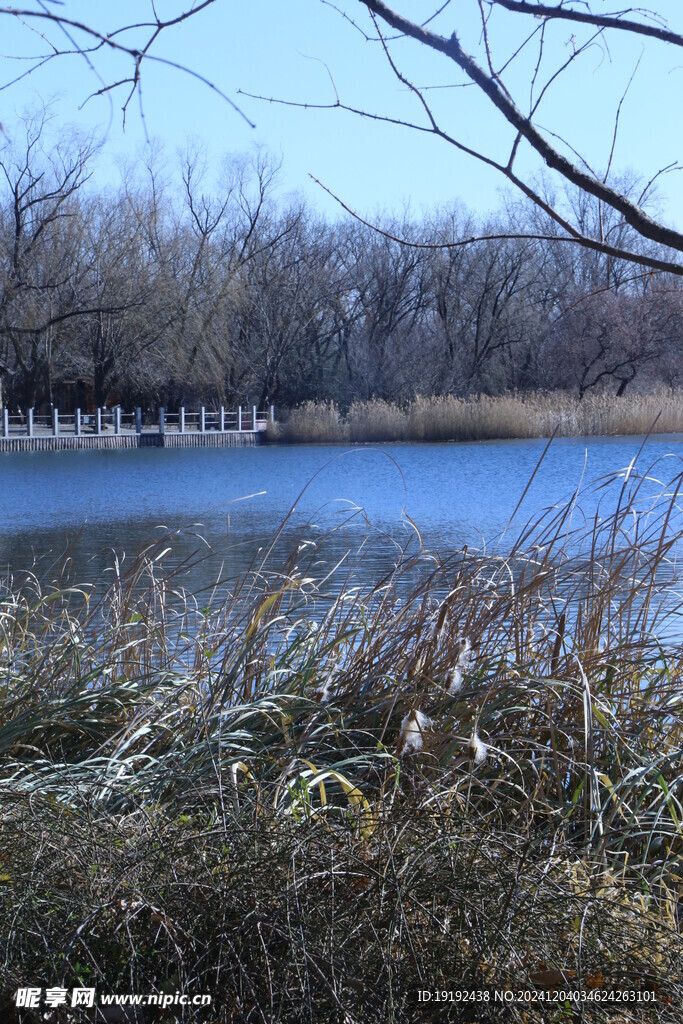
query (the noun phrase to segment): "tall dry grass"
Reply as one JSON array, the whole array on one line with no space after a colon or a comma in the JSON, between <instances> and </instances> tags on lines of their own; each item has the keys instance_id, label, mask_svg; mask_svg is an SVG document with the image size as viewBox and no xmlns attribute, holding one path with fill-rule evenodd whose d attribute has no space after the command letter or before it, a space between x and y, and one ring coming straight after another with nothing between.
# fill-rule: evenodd
<instances>
[{"instance_id":1,"label":"tall dry grass","mask_svg":"<svg viewBox=\"0 0 683 1024\"><path fill-rule=\"evenodd\" d=\"M652 992L656 1001L619 1004L619 1021L677 1022L683 993L683 953L677 897L683 878L683 645L674 572L681 545L680 474L663 488L658 504L642 500L644 481L662 474L657 465L599 485L610 503L584 528L572 504L525 526L504 554L405 555L386 578L360 591L354 574L332 591L318 575L320 545L304 548L284 567L262 560L221 599L186 595L179 576L160 574L161 554L174 537L157 540L96 604L86 590L28 580L0 595L0 974L3 1020L18 1020L10 995L20 985L93 985L101 991L208 992L215 997L211 1014L187 1008L165 1019L239 1024L287 1022L558 1021L577 1019L571 1000L544 1004L461 1005L428 1013L417 1001L417 989L583 992L582 1020L608 1020L594 991Z\"/></svg>"},{"instance_id":2,"label":"tall dry grass","mask_svg":"<svg viewBox=\"0 0 683 1024\"><path fill-rule=\"evenodd\" d=\"M344 417L335 404L307 402L292 411L287 420L273 436L288 442L307 443L476 440L549 437L554 433L558 436L609 436L683 432L683 397L678 390L644 395L626 395L619 397L591 394L581 400L563 393L536 393L462 399L451 396L418 398L404 407L378 400L354 403Z\"/></svg>"}]
</instances>

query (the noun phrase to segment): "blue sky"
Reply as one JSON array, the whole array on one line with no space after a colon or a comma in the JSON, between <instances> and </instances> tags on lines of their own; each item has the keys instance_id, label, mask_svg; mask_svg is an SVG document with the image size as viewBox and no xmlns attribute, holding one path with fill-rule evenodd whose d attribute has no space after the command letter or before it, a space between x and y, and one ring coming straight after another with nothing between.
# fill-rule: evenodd
<instances>
[{"instance_id":1,"label":"blue sky","mask_svg":"<svg viewBox=\"0 0 683 1024\"><path fill-rule=\"evenodd\" d=\"M301 191L323 212L337 207L308 177L312 173L360 213L441 207L460 201L481 212L498 206L502 179L439 140L400 127L380 124L337 110L303 110L239 96L239 91L314 104L335 102L333 82L343 102L388 116L424 119L415 100L393 74L377 43L366 42L353 26L322 0L251 0L247 3L222 0L179 28L167 31L154 52L199 71L238 103L257 127L252 128L215 93L183 73L151 63L144 69L142 98L148 134L165 147L169 169L190 138L202 143L216 165L225 152L242 152L260 143L282 158L281 190ZM680 91L683 84L683 56L660 45L611 36L608 49L597 42L572 69L566 81L550 93L539 122L581 151L596 168L604 168L610 148L615 108L639 59L635 79L623 106L614 168L648 178L660 167L681 157ZM51 63L0 95L0 117L12 136L15 115L42 99L54 100L54 130L69 123L106 133L106 146L98 171L99 181L116 181L118 160L136 160L146 141L137 101L132 102L124 132L121 122L122 93L114 94L112 109L106 99L83 100L100 84L81 58L74 57ZM469 145L479 145L501 157L510 139L509 129L473 88L461 88L462 78L447 60L404 40L391 45L398 64L416 84L433 87L426 93L444 127ZM66 0L62 8L69 16L108 29L148 13L147 0ZM455 0L435 25L447 34L455 27L466 46L475 47L481 35L477 0ZM6 82L20 65L8 57L44 48L42 41L21 26L2 20L2 80ZM506 16L491 24L493 47L498 55L512 53L520 39L521 20ZM547 69L567 57L575 43L570 26L555 23L548 32ZM664 178L661 191L667 219L681 225L683 216L680 174ZM529 65L523 57L510 67L507 81L520 103L528 98ZM677 0L659 0L650 4L676 28L683 29L683 13ZM109 82L128 68L113 59L98 59L97 70ZM360 3L342 1L338 6L367 26ZM432 10L431 3L402 3L404 11L422 17ZM179 0L157 0L161 16L183 7ZM538 166L524 154L525 165L534 173Z\"/></svg>"}]
</instances>

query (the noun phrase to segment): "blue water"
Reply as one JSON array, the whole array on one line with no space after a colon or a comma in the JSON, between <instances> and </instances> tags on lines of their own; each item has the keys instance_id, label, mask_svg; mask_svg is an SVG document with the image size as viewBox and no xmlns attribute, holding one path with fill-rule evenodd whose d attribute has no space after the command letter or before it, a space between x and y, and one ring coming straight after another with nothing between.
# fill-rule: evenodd
<instances>
[{"instance_id":1,"label":"blue water","mask_svg":"<svg viewBox=\"0 0 683 1024\"><path fill-rule=\"evenodd\" d=\"M554 441L537 471L513 523L499 541L546 446L546 441L375 445L346 449L330 446L265 446L252 449L158 450L0 454L0 573L19 573L34 566L40 576L55 575L66 553L71 559L72 577L80 582L98 581L116 554L129 558L164 528L189 530L173 543L165 564L177 563L202 546L199 535L211 545L212 555L188 577L191 586L210 582L220 568L227 577L240 572L267 548L279 527L294 505L278 548L279 555L294 550L303 537L316 539L333 528L336 532L326 547L330 563L348 548L358 549L370 533L374 538L362 571L369 581L396 557L396 545L417 544L416 528L426 546L439 549L509 545L525 520L566 499L581 485L579 504L587 518L595 514L599 498L588 484L626 469L642 447L640 438L564 439ZM650 495L681 472L683 437L648 439L636 466L642 475L651 470L643 492ZM602 492L602 512L614 506L619 485L613 485Z\"/></svg>"}]
</instances>

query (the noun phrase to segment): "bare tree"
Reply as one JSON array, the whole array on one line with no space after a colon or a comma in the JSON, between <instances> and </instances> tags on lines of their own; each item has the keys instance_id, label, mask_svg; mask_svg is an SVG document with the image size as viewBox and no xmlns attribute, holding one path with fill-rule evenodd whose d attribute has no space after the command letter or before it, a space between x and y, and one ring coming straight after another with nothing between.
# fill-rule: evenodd
<instances>
[{"instance_id":1,"label":"bare tree","mask_svg":"<svg viewBox=\"0 0 683 1024\"><path fill-rule=\"evenodd\" d=\"M79 297L81 279L85 271L81 247L83 222L78 209L77 196L89 177L89 162L95 151L93 140L83 140L74 135L64 137L57 146L46 152L42 143L46 117L44 112L26 120L23 145L5 145L0 152L0 335L3 340L4 362L1 369L12 378L17 399L25 407L52 400L52 373L66 322L82 313Z\"/></svg>"},{"instance_id":2,"label":"bare tree","mask_svg":"<svg viewBox=\"0 0 683 1024\"><path fill-rule=\"evenodd\" d=\"M167 292L178 310L173 324L173 349L178 385L193 392L234 401L241 389L241 361L250 344L244 311L250 306L250 269L271 259L284 238L293 230L295 223L276 217L273 195L280 166L265 151L256 149L247 157L236 156L226 161L219 187L213 192L206 189L202 155L196 151L186 155L183 165L183 210L175 221Z\"/></svg>"},{"instance_id":3,"label":"bare tree","mask_svg":"<svg viewBox=\"0 0 683 1024\"><path fill-rule=\"evenodd\" d=\"M85 225L83 247L87 270L82 281L80 301L83 312L76 322L77 346L82 362L72 356L72 364L92 385L95 406L103 406L142 369L143 356L162 338L166 317L155 300L158 271L154 250L147 246L143 221L133 212L125 195L92 197L83 207Z\"/></svg>"},{"instance_id":4,"label":"bare tree","mask_svg":"<svg viewBox=\"0 0 683 1024\"><path fill-rule=\"evenodd\" d=\"M405 217L400 223L385 222L386 232L378 233L361 226L353 233L348 247L353 260L352 272L358 303L358 313L353 332L356 387L365 398L374 394L392 398L403 397L407 388L412 392L414 385L410 355L412 349L417 348L426 310L428 282L427 252L394 241L392 236L415 237L416 231Z\"/></svg>"},{"instance_id":5,"label":"bare tree","mask_svg":"<svg viewBox=\"0 0 683 1024\"><path fill-rule=\"evenodd\" d=\"M617 396L621 395L656 362L662 363L675 345L680 344L682 325L680 288L666 287L663 282L649 282L641 289L633 286L583 293L575 297L564 315L559 316L550 327L547 355L553 367L552 380L553 386L576 391L580 399L590 390L607 390L616 387Z\"/></svg>"},{"instance_id":6,"label":"bare tree","mask_svg":"<svg viewBox=\"0 0 683 1024\"><path fill-rule=\"evenodd\" d=\"M535 312L539 266L537 242L514 238L501 242L488 242L462 249L435 249L431 260L433 267L432 284L436 331L442 339L443 363L441 391L466 394L474 390L499 390L504 387L528 387L529 344L533 344ZM504 233L510 223L500 222L485 224L483 233ZM442 237L444 230L442 226L437 234Z\"/></svg>"}]
</instances>

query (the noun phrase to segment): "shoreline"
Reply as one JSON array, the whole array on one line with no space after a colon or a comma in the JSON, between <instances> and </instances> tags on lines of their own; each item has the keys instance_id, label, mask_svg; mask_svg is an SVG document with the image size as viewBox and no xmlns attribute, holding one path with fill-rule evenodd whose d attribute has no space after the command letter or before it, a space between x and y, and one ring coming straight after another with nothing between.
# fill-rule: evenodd
<instances>
[{"instance_id":1,"label":"shoreline","mask_svg":"<svg viewBox=\"0 0 683 1024\"><path fill-rule=\"evenodd\" d=\"M655 439L662 442L671 441L675 443L683 443L683 429L682 431L623 434L589 434L518 437L498 437L434 440L424 440L408 439L377 441L373 440L333 441L300 441L281 438L265 438L261 443L275 447L303 447L324 448L328 447L349 448L358 448L382 444L405 446L497 445L502 444L558 441L573 442L619 442Z\"/></svg>"},{"instance_id":2,"label":"shoreline","mask_svg":"<svg viewBox=\"0 0 683 1024\"><path fill-rule=\"evenodd\" d=\"M531 393L490 397L482 395L465 399L449 396L417 398L403 406L378 399L353 403L345 413L333 402L306 402L290 411L282 422L262 424L258 430L155 431L83 434L60 432L0 436L0 452L23 452L141 448L151 447L184 448L255 446L262 444L357 446L379 444L458 444L559 439L607 439L660 437L683 436L683 390L674 390L643 395L615 396L589 395L581 399L561 393Z\"/></svg>"}]
</instances>

